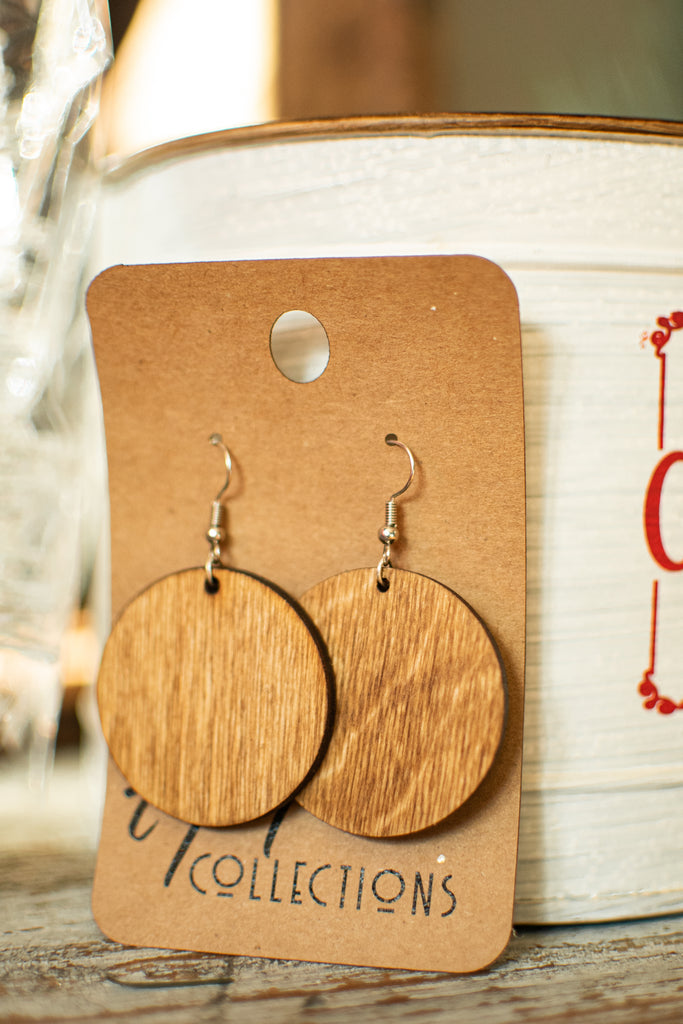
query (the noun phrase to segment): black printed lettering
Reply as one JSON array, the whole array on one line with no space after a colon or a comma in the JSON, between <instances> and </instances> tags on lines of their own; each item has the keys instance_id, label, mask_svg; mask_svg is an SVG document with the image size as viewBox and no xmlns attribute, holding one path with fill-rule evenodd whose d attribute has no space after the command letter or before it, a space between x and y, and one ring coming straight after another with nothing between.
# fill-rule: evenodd
<instances>
[{"instance_id":1,"label":"black printed lettering","mask_svg":"<svg viewBox=\"0 0 683 1024\"><path fill-rule=\"evenodd\" d=\"M405 890L405 881L400 873L393 869L384 869L376 874L372 882L372 891L374 896L377 901L383 904L392 904L398 902L402 896ZM383 877L388 875L392 876L398 880L399 884L399 890L395 895L388 897L382 895L377 888L377 884ZM376 908L378 912L389 913L394 913L394 907L382 906Z\"/></svg>"},{"instance_id":2,"label":"black printed lettering","mask_svg":"<svg viewBox=\"0 0 683 1024\"><path fill-rule=\"evenodd\" d=\"M197 884L194 873L198 863L203 860L210 857L210 854L206 853L201 855L195 859L190 868L189 876L191 884L196 891L205 896L208 891Z\"/></svg>"},{"instance_id":3,"label":"black printed lettering","mask_svg":"<svg viewBox=\"0 0 683 1024\"><path fill-rule=\"evenodd\" d=\"M278 809L274 814L269 825L264 843L264 856L269 859L272 846L281 825L287 812L291 806L292 800Z\"/></svg>"},{"instance_id":4,"label":"black printed lettering","mask_svg":"<svg viewBox=\"0 0 683 1024\"><path fill-rule=\"evenodd\" d=\"M295 904L302 904L302 900L297 898L302 894L300 889L298 889L298 876L300 868L305 867L307 862L296 861L295 864L293 880L290 903Z\"/></svg>"},{"instance_id":5,"label":"black printed lettering","mask_svg":"<svg viewBox=\"0 0 683 1024\"><path fill-rule=\"evenodd\" d=\"M242 890L242 899L273 904L314 905L323 909L336 904L343 911L348 903L350 880L357 869L355 909L360 912L369 898L377 913L394 914L403 906L405 915L429 918L433 912L444 918L451 916L458 907L451 874L441 878L432 872L416 871L407 878L399 869L386 867L369 876L370 886L366 897L366 866L355 869L351 864L334 865L330 862L318 865L309 871L307 861L296 861L291 865L276 858L268 864L260 855L244 862L232 853L216 857L209 853L202 853L193 860L189 869L189 880L192 888L202 896L213 895L230 899ZM169 881L199 828L192 825L180 845L167 875ZM267 876L259 881L259 864L265 864ZM438 897L439 887L448 899L445 909L443 900ZM248 862L252 862L248 889L246 883ZM287 898L287 876L291 877L291 889ZM331 871L327 883L320 877ZM338 883L339 889L338 900L333 894ZM337 870L342 875L337 883ZM211 885L210 870L215 885Z\"/></svg>"},{"instance_id":6,"label":"black printed lettering","mask_svg":"<svg viewBox=\"0 0 683 1024\"><path fill-rule=\"evenodd\" d=\"M331 863L317 867L311 874L309 881L309 892L312 898L319 906L326 907L327 903L316 896L313 886L314 881L321 872L327 870L331 869Z\"/></svg>"},{"instance_id":7,"label":"black printed lettering","mask_svg":"<svg viewBox=\"0 0 683 1024\"><path fill-rule=\"evenodd\" d=\"M170 864L164 880L164 888L169 886L177 870L189 847L199 830L199 826L191 825L188 829L175 854Z\"/></svg>"},{"instance_id":8,"label":"black printed lettering","mask_svg":"<svg viewBox=\"0 0 683 1024\"><path fill-rule=\"evenodd\" d=\"M457 903L455 895L450 889L447 884L452 878L452 875L448 875L443 879L441 884L443 891L451 898L451 907L440 915L442 917L450 916L455 910Z\"/></svg>"},{"instance_id":9,"label":"black printed lettering","mask_svg":"<svg viewBox=\"0 0 683 1024\"><path fill-rule=\"evenodd\" d=\"M343 873L342 880L340 897L339 908L343 909L345 905L345 899L349 872L351 871L351 866L342 864L341 869Z\"/></svg>"},{"instance_id":10,"label":"black printed lettering","mask_svg":"<svg viewBox=\"0 0 683 1024\"><path fill-rule=\"evenodd\" d=\"M255 894L255 888L258 865L258 859L256 856L253 861L253 862L249 899L255 901L260 901L262 896Z\"/></svg>"},{"instance_id":11,"label":"black printed lettering","mask_svg":"<svg viewBox=\"0 0 683 1024\"><path fill-rule=\"evenodd\" d=\"M418 892L419 893L424 913L427 918L430 914L434 875L430 872L427 893L425 893L422 877L420 873L416 871L412 905L412 915L416 915L417 911Z\"/></svg>"},{"instance_id":12,"label":"black printed lettering","mask_svg":"<svg viewBox=\"0 0 683 1024\"><path fill-rule=\"evenodd\" d=\"M136 809L130 821L128 829L129 834L132 839L139 842L147 838L156 827L158 823L158 819L153 822L142 834L137 834L137 828L141 818L148 805L147 800L141 799L138 804ZM125 795L132 795L136 792L133 790L129 791L127 790Z\"/></svg>"},{"instance_id":13,"label":"black printed lettering","mask_svg":"<svg viewBox=\"0 0 683 1024\"><path fill-rule=\"evenodd\" d=\"M365 867L361 867L360 872L358 888L357 893L357 898L356 909L358 912L361 908L362 899L364 882L365 871Z\"/></svg>"},{"instance_id":14,"label":"black printed lettering","mask_svg":"<svg viewBox=\"0 0 683 1024\"><path fill-rule=\"evenodd\" d=\"M224 890L232 889L241 883L244 873L244 866L240 859L233 855L223 855L215 861L212 872L214 880L219 887ZM237 866L238 872L237 877L231 881L226 881L221 877L219 877L218 868L224 862L231 862ZM228 891L220 891L216 895L220 897L232 897L235 893Z\"/></svg>"},{"instance_id":15,"label":"black printed lettering","mask_svg":"<svg viewBox=\"0 0 683 1024\"><path fill-rule=\"evenodd\" d=\"M279 861L276 859L273 864L273 871L270 895L270 902L277 903L282 902L281 897L275 895L279 865Z\"/></svg>"}]
</instances>

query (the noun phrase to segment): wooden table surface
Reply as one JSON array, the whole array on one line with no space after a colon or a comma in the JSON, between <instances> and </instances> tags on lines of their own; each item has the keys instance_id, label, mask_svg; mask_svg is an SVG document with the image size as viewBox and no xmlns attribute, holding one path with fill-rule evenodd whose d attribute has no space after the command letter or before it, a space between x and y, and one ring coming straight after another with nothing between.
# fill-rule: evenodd
<instances>
[{"instance_id":1,"label":"wooden table surface","mask_svg":"<svg viewBox=\"0 0 683 1024\"><path fill-rule=\"evenodd\" d=\"M497 964L480 974L465 976L374 969L127 948L103 938L92 918L89 899L95 857L92 850L46 848L25 850L14 848L0 852L0 1022L162 1021L175 1024L228 1021L280 1024L297 1021L348 1022L418 1021L490 1024L574 1021L622 1024L682 1022L683 1018L683 916L616 924L520 929Z\"/></svg>"}]
</instances>

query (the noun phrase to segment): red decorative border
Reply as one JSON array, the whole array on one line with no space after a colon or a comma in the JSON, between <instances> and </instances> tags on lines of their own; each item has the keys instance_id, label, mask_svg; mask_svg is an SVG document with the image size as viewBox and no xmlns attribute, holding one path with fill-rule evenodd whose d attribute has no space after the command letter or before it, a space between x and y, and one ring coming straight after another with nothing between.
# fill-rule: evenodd
<instances>
[{"instance_id":1,"label":"red decorative border","mask_svg":"<svg viewBox=\"0 0 683 1024\"><path fill-rule=\"evenodd\" d=\"M677 704L669 698L660 695L657 687L652 678L655 671L658 600L658 582L656 579L653 583L650 643L650 664L643 676L638 688L641 695L646 698L643 705L648 710L656 709L662 714L667 715L683 708L683 701Z\"/></svg>"},{"instance_id":2,"label":"red decorative border","mask_svg":"<svg viewBox=\"0 0 683 1024\"><path fill-rule=\"evenodd\" d=\"M675 311L667 318L662 316L657 319L658 330L653 331L649 337L649 341L654 347L656 356L660 361L659 410L658 437L658 449L663 451L664 443L665 393L666 375L666 354L663 350L670 338L673 331L683 328L683 311Z\"/></svg>"},{"instance_id":3,"label":"red decorative border","mask_svg":"<svg viewBox=\"0 0 683 1024\"><path fill-rule=\"evenodd\" d=\"M677 710L683 710L683 701L677 703L670 698L661 695L653 678L655 670L658 605L658 580L653 580L650 643L650 658L649 665L642 678L637 690L645 699L643 707L648 710L656 709L660 714L668 715ZM662 451L664 446L666 373L666 353L664 349L674 331L683 328L683 311L674 311L668 318L663 316L657 319L657 329L649 335L644 334L642 341L649 340L655 351L655 355L660 361L659 401L658 414L658 450Z\"/></svg>"}]
</instances>

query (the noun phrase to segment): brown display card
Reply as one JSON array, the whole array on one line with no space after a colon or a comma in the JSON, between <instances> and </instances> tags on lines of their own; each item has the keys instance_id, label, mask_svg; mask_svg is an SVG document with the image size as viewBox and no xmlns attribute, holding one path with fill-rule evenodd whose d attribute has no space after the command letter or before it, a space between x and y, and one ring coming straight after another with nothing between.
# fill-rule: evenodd
<instances>
[{"instance_id":1,"label":"brown display card","mask_svg":"<svg viewBox=\"0 0 683 1024\"><path fill-rule=\"evenodd\" d=\"M298 806L250 824L226 829L195 828L161 813L138 797L111 763L93 895L95 919L108 936L128 944L422 970L471 971L487 966L504 948L511 932L518 831L522 743L525 613L525 507L523 401L519 317L515 289L500 267L471 256L423 256L117 267L107 270L90 285L88 304L104 407L110 482L114 612L159 576L204 563L210 503L222 483L221 464L207 438L220 431L233 454L233 479L226 495L229 564L266 577L296 597L336 572L378 564L385 499L405 481L405 461L383 441L389 431L411 446L418 463L414 482L400 501L400 537L391 554L395 565L435 578L461 595L483 619L501 651L507 678L507 716L502 744L488 776L466 803L444 823L409 838L376 840L355 836L326 825ZM270 329L280 315L287 310L309 310L324 325L331 345L326 371L312 383L294 383L281 374L270 355Z\"/></svg>"}]
</instances>

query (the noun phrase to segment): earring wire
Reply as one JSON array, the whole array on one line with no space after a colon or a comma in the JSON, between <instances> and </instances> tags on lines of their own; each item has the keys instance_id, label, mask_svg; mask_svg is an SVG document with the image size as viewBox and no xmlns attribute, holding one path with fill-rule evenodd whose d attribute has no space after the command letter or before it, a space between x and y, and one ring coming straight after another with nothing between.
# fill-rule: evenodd
<instances>
[{"instance_id":1,"label":"earring wire","mask_svg":"<svg viewBox=\"0 0 683 1024\"><path fill-rule=\"evenodd\" d=\"M206 534L206 538L210 545L210 553L205 566L206 576L205 586L210 593L214 593L218 590L219 584L214 574L214 569L223 566L221 551L221 544L225 542L227 536L225 527L226 511L221 502L222 497L229 486L232 468L231 456L219 433L214 433L208 438L211 444L218 447L223 451L226 470L226 478L224 483L212 503L210 524Z\"/></svg>"},{"instance_id":2,"label":"earring wire","mask_svg":"<svg viewBox=\"0 0 683 1024\"><path fill-rule=\"evenodd\" d=\"M378 532L378 537L383 545L383 552L376 571L378 588L382 591L386 591L389 586L389 580L386 575L386 569L392 568L391 555L391 546L397 539L399 535L397 524L397 510L396 499L407 491L413 480L415 469L415 461L411 450L406 444L398 440L397 435L393 433L388 433L385 438L385 443L390 446L397 446L404 450L409 458L410 466L410 474L404 486L394 493L385 504L385 524Z\"/></svg>"}]
</instances>

